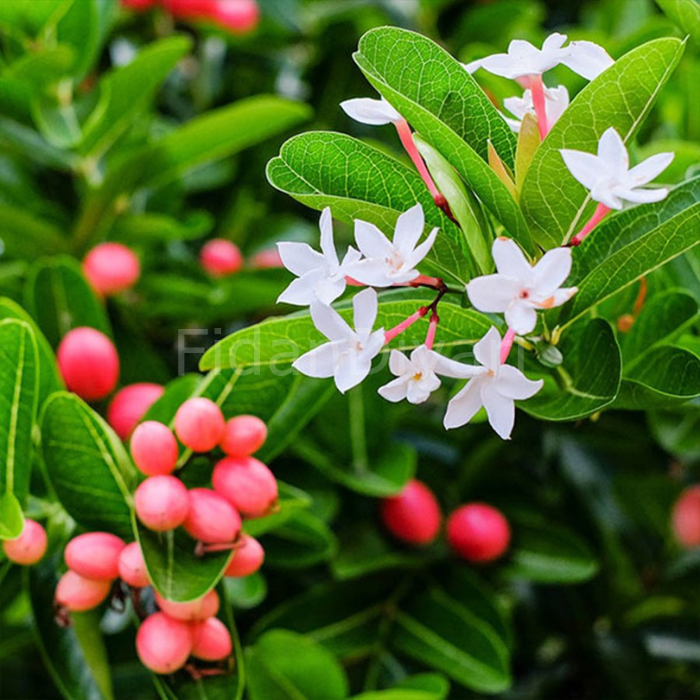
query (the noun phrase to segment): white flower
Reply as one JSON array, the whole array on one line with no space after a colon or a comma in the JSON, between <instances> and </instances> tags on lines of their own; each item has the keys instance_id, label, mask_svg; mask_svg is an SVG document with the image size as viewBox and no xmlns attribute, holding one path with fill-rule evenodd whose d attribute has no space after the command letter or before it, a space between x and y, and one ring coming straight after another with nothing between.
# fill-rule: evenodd
<instances>
[{"instance_id":1,"label":"white flower","mask_svg":"<svg viewBox=\"0 0 700 700\"><path fill-rule=\"evenodd\" d=\"M559 288L571 272L571 248L556 248L548 252L532 267L516 243L510 239L499 237L493 242L492 253L497 269L497 274L478 277L468 283L466 289L471 303L480 311L488 313L504 313L508 326L520 335L531 332L535 328L538 309L549 309L563 304L576 292L577 288Z\"/></svg>"},{"instance_id":2,"label":"white flower","mask_svg":"<svg viewBox=\"0 0 700 700\"><path fill-rule=\"evenodd\" d=\"M566 165L573 177L590 190L590 195L593 200L601 203L611 209L623 209L623 202L642 203L656 202L665 198L668 193L668 188L649 189L639 189L651 181L667 168L674 158L674 153L662 153L652 156L634 167L630 169L628 152L622 139L614 128L610 126L599 140L597 155L574 150L564 149L560 151Z\"/></svg>"},{"instance_id":3,"label":"white flower","mask_svg":"<svg viewBox=\"0 0 700 700\"><path fill-rule=\"evenodd\" d=\"M383 98L378 99L366 98L354 98L340 103L341 108L353 119L361 123L376 126L384 125L401 121L403 117Z\"/></svg>"},{"instance_id":4,"label":"white flower","mask_svg":"<svg viewBox=\"0 0 700 700\"><path fill-rule=\"evenodd\" d=\"M554 33L545 40L541 50L524 40L514 40L510 42L507 53L496 54L467 64L464 68L471 73L479 68L483 68L494 74L512 79L540 75L560 64L564 64L572 70L590 81L613 64L613 60L602 47L587 41L573 41L566 47L562 47L567 39L566 35Z\"/></svg>"},{"instance_id":5,"label":"white flower","mask_svg":"<svg viewBox=\"0 0 700 700\"><path fill-rule=\"evenodd\" d=\"M335 310L328 306L317 303L312 305L310 311L315 326L330 341L304 354L293 363L293 367L305 375L320 378L334 377L337 388L343 393L363 381L370 372L372 359L379 353L385 342L384 328L374 331L372 328L376 320L378 305L376 292L372 289L366 289L354 296L353 303L355 331L350 327Z\"/></svg>"},{"instance_id":6,"label":"white flower","mask_svg":"<svg viewBox=\"0 0 700 700\"><path fill-rule=\"evenodd\" d=\"M315 251L307 243L281 242L277 244L281 259L285 267L298 277L282 292L277 301L294 305L305 306L317 301L329 304L340 296L346 288L346 269L361 258L360 253L352 248L348 249L341 264L334 246L331 214L330 207L323 210L320 219L321 237L320 241L322 253Z\"/></svg>"},{"instance_id":7,"label":"white flower","mask_svg":"<svg viewBox=\"0 0 700 700\"><path fill-rule=\"evenodd\" d=\"M419 271L415 268L427 255L435 240L438 229L434 228L424 242L418 246L419 240L423 232L425 223L423 211L419 203L398 217L392 243L375 225L359 220L355 220L355 237L357 246L366 258L355 263L349 268L349 276L364 284L377 287L385 287L409 282L419 276Z\"/></svg>"},{"instance_id":8,"label":"white flower","mask_svg":"<svg viewBox=\"0 0 700 700\"><path fill-rule=\"evenodd\" d=\"M389 361L389 367L391 371L397 378L380 388L378 392L382 397L392 402L398 402L406 398L411 404L419 404L425 402L431 393L439 388L441 383L436 373L440 368L444 361L449 362L443 356L421 344L411 352L410 359L403 353L397 350L392 350Z\"/></svg>"},{"instance_id":9,"label":"white flower","mask_svg":"<svg viewBox=\"0 0 700 700\"><path fill-rule=\"evenodd\" d=\"M543 385L543 380L534 381L527 379L519 370L514 367L500 363L501 336L493 326L474 347L474 354L481 367L472 367L462 366L472 370L473 376L462 389L450 400L444 419L444 425L447 429L459 427L469 422L482 406L485 408L490 425L502 439L509 439L514 424L515 412L514 400L527 399L535 395Z\"/></svg>"},{"instance_id":10,"label":"white flower","mask_svg":"<svg viewBox=\"0 0 700 700\"><path fill-rule=\"evenodd\" d=\"M528 113L536 117L531 90L527 89L521 98L515 97L506 98L503 103L506 109L518 119L514 119L504 116L505 120L515 132L519 133L522 120ZM547 123L550 128L557 121L569 105L569 93L564 85L544 89Z\"/></svg>"}]
</instances>

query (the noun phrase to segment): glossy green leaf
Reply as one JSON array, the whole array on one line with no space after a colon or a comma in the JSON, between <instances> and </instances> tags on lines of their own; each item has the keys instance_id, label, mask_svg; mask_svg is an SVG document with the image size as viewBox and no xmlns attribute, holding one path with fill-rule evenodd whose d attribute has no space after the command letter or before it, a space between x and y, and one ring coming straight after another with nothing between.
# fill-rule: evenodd
<instances>
[{"instance_id":1,"label":"glossy green leaf","mask_svg":"<svg viewBox=\"0 0 700 700\"><path fill-rule=\"evenodd\" d=\"M694 41L700 44L700 4L695 0L656 0L657 3L668 17L684 32L690 35Z\"/></svg>"},{"instance_id":2,"label":"glossy green leaf","mask_svg":"<svg viewBox=\"0 0 700 700\"><path fill-rule=\"evenodd\" d=\"M434 673L425 673L407 677L387 690L365 692L352 697L352 700L445 700L448 696L450 689L450 684L444 676Z\"/></svg>"},{"instance_id":3,"label":"glossy green leaf","mask_svg":"<svg viewBox=\"0 0 700 700\"><path fill-rule=\"evenodd\" d=\"M4 246L3 254L10 258L23 259L31 261L36 260L37 250L48 255L66 251L66 240L60 231L51 224L33 215L25 209L5 204L0 204L0 238Z\"/></svg>"},{"instance_id":4,"label":"glossy green leaf","mask_svg":"<svg viewBox=\"0 0 700 700\"><path fill-rule=\"evenodd\" d=\"M56 35L59 42L71 46L76 52L76 62L72 72L76 78L82 77L90 71L98 57L105 38L110 15L112 8L109 3L105 3L100 0L81 0L77 2L67 3L66 11L60 18L56 25Z\"/></svg>"},{"instance_id":5,"label":"glossy green leaf","mask_svg":"<svg viewBox=\"0 0 700 700\"><path fill-rule=\"evenodd\" d=\"M126 215L118 218L111 233L114 239L124 243L139 244L159 242L194 240L201 238L212 230L215 222L212 216L204 210L196 210L189 213L181 219L161 214L149 213Z\"/></svg>"},{"instance_id":6,"label":"glossy green leaf","mask_svg":"<svg viewBox=\"0 0 700 700\"><path fill-rule=\"evenodd\" d=\"M289 520L264 537L263 544L266 554L266 564L273 568L288 569L301 569L329 559L335 551L336 545L335 538L332 532L321 519L306 511L299 511L294 513Z\"/></svg>"},{"instance_id":7,"label":"glossy green leaf","mask_svg":"<svg viewBox=\"0 0 700 700\"><path fill-rule=\"evenodd\" d=\"M279 497L276 509L272 513L262 517L244 521L243 531L257 538L280 527L284 523L294 516L298 512L308 509L312 503L312 499L309 494L300 489L278 480Z\"/></svg>"}]
</instances>

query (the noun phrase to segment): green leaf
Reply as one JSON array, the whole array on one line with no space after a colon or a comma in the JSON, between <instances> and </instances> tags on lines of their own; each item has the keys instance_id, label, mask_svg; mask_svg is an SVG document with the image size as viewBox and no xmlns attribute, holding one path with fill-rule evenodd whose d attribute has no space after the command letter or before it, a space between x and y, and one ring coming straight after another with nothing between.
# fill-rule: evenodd
<instances>
[{"instance_id":1,"label":"green leaf","mask_svg":"<svg viewBox=\"0 0 700 700\"><path fill-rule=\"evenodd\" d=\"M537 242L544 248L550 248L568 241L575 232L580 229L592 213L594 205L587 191L569 172L558 149L564 148L596 153L599 139L607 128L613 126L626 144L630 142L649 112L659 93L680 60L684 46L678 39L664 38L649 42L627 53L582 90L553 127L535 155L524 182L521 193L521 205Z\"/></svg>"},{"instance_id":2,"label":"green leaf","mask_svg":"<svg viewBox=\"0 0 700 700\"><path fill-rule=\"evenodd\" d=\"M263 543L266 554L266 563L273 568L288 569L302 569L327 560L332 556L336 548L335 536L322 520L309 512L305 511L297 511L284 524L265 536Z\"/></svg>"},{"instance_id":3,"label":"green leaf","mask_svg":"<svg viewBox=\"0 0 700 700\"><path fill-rule=\"evenodd\" d=\"M197 374L191 373L177 377L166 385L164 394L148 409L142 420L156 421L172 427L172 423L177 410L184 401L194 395L199 384L203 381L203 377Z\"/></svg>"},{"instance_id":4,"label":"green leaf","mask_svg":"<svg viewBox=\"0 0 700 700\"><path fill-rule=\"evenodd\" d=\"M696 0L655 0L666 15L698 44L700 44L700 3Z\"/></svg>"},{"instance_id":5,"label":"green leaf","mask_svg":"<svg viewBox=\"0 0 700 700\"><path fill-rule=\"evenodd\" d=\"M25 209L21 209L7 204L0 204L0 237L4 245L4 254L10 258L34 261L38 250L47 255L55 254L66 250L66 240L62 233L52 225L34 215Z\"/></svg>"},{"instance_id":6,"label":"green leaf","mask_svg":"<svg viewBox=\"0 0 700 700\"><path fill-rule=\"evenodd\" d=\"M309 494L302 490L278 480L279 500L275 512L260 518L251 519L244 522L243 531L257 538L276 529L291 518L298 512L309 508L312 504L313 500Z\"/></svg>"},{"instance_id":7,"label":"green leaf","mask_svg":"<svg viewBox=\"0 0 700 700\"><path fill-rule=\"evenodd\" d=\"M67 10L60 18L56 26L56 33L58 41L74 48L76 55L76 64L73 68L72 73L76 78L81 78L91 70L98 57L107 33L109 18L113 6L100 0L82 0L75 2L67 3Z\"/></svg>"},{"instance_id":8,"label":"green leaf","mask_svg":"<svg viewBox=\"0 0 700 700\"><path fill-rule=\"evenodd\" d=\"M45 405L41 423L41 448L48 476L62 505L77 523L89 530L104 530L131 540L131 488L135 479L135 470L121 442L104 420L74 394L59 392L52 395Z\"/></svg>"},{"instance_id":9,"label":"green leaf","mask_svg":"<svg viewBox=\"0 0 700 700\"><path fill-rule=\"evenodd\" d=\"M450 689L449 681L443 676L435 673L425 673L407 677L389 689L378 691L371 691L352 696L352 700L445 700L448 696Z\"/></svg>"},{"instance_id":10,"label":"green leaf","mask_svg":"<svg viewBox=\"0 0 700 700\"><path fill-rule=\"evenodd\" d=\"M20 505L26 501L29 491L30 476L33 459L32 432L36 417L39 383L38 351L36 341L31 327L23 321L5 319L0 324L0 507L3 517L0 521L0 539L15 538L21 534L24 522Z\"/></svg>"},{"instance_id":11,"label":"green leaf","mask_svg":"<svg viewBox=\"0 0 700 700\"><path fill-rule=\"evenodd\" d=\"M278 157L271 160L267 167L267 177L271 184L303 204L319 211L328 206L336 218L349 222L359 219L373 223L386 233L392 232L398 216L419 202L425 214L426 228L439 227L440 232L432 249L426 260L434 269L435 274L463 284L468 281L470 269L463 237L460 231L437 207L421 179L413 170L380 151L351 137L339 133L316 131L295 136L284 144Z\"/></svg>"},{"instance_id":12,"label":"green leaf","mask_svg":"<svg viewBox=\"0 0 700 700\"><path fill-rule=\"evenodd\" d=\"M149 213L126 215L117 219L111 233L112 238L121 242L141 244L155 242L182 241L196 240L204 236L214 228L214 219L209 212L202 210L195 210L188 213L180 219L162 214Z\"/></svg>"}]
</instances>

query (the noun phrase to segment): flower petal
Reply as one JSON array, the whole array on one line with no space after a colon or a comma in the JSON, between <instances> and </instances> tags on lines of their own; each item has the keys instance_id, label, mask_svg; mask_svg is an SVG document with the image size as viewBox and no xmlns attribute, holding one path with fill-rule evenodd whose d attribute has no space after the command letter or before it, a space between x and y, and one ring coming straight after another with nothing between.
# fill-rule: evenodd
<instances>
[{"instance_id":1,"label":"flower petal","mask_svg":"<svg viewBox=\"0 0 700 700\"><path fill-rule=\"evenodd\" d=\"M519 295L522 285L517 281L500 274L493 274L476 278L467 283L466 290L471 303L478 310L487 313L500 313L505 311L514 298Z\"/></svg>"},{"instance_id":2,"label":"flower petal","mask_svg":"<svg viewBox=\"0 0 700 700\"><path fill-rule=\"evenodd\" d=\"M340 107L344 110L347 115L358 122L370 125L384 125L402 120L401 116L385 99L359 98L354 98L340 103Z\"/></svg>"},{"instance_id":3,"label":"flower petal","mask_svg":"<svg viewBox=\"0 0 700 700\"><path fill-rule=\"evenodd\" d=\"M393 253L394 247L387 237L373 224L360 220L355 220L355 225L354 232L357 245L363 255L370 259L379 258L383 259L390 256Z\"/></svg>"},{"instance_id":4,"label":"flower petal","mask_svg":"<svg viewBox=\"0 0 700 700\"><path fill-rule=\"evenodd\" d=\"M277 246L283 265L290 271L297 276L302 276L307 273L322 266L325 262L322 254L312 249L307 243L289 242L279 242Z\"/></svg>"},{"instance_id":5,"label":"flower petal","mask_svg":"<svg viewBox=\"0 0 700 700\"><path fill-rule=\"evenodd\" d=\"M481 399L486 410L489 422L491 426L500 437L505 440L509 439L514 425L515 415L515 408L513 399L501 395L491 383L486 383L481 389Z\"/></svg>"},{"instance_id":6,"label":"flower petal","mask_svg":"<svg viewBox=\"0 0 700 700\"><path fill-rule=\"evenodd\" d=\"M608 68L613 65L614 61L606 51L601 46L589 41L575 41L570 43L567 49L567 55L561 58L561 62L575 72L588 80L592 80Z\"/></svg>"},{"instance_id":7,"label":"flower petal","mask_svg":"<svg viewBox=\"0 0 700 700\"><path fill-rule=\"evenodd\" d=\"M396 223L393 241L393 246L403 253L406 257L412 253L423 233L425 221L423 211L420 202L399 216Z\"/></svg>"},{"instance_id":8,"label":"flower petal","mask_svg":"<svg viewBox=\"0 0 700 700\"><path fill-rule=\"evenodd\" d=\"M570 274L572 262L572 257L571 248L567 248L559 247L546 252L533 268L534 280L534 284L533 293L537 295L546 296L550 294L564 282Z\"/></svg>"},{"instance_id":9,"label":"flower petal","mask_svg":"<svg viewBox=\"0 0 700 700\"><path fill-rule=\"evenodd\" d=\"M523 400L528 399L535 395L543 386L543 380L530 380L518 369L509 365L503 365L500 369L497 377L493 385L501 395L514 400Z\"/></svg>"},{"instance_id":10,"label":"flower petal","mask_svg":"<svg viewBox=\"0 0 700 700\"><path fill-rule=\"evenodd\" d=\"M310 311L313 322L316 328L326 337L332 341L354 341L356 336L344 319L331 307L321 303L315 303L311 305Z\"/></svg>"},{"instance_id":11,"label":"flower petal","mask_svg":"<svg viewBox=\"0 0 700 700\"><path fill-rule=\"evenodd\" d=\"M568 149L560 149L560 153L569 171L574 178L585 187L590 190L596 185L601 175L604 174L600 160L596 155L580 151Z\"/></svg>"},{"instance_id":12,"label":"flower petal","mask_svg":"<svg viewBox=\"0 0 700 700\"><path fill-rule=\"evenodd\" d=\"M628 182L632 187L636 187L647 184L653 180L669 166L675 157L675 153L669 152L667 153L660 153L646 159L631 169L628 174Z\"/></svg>"},{"instance_id":13,"label":"flower petal","mask_svg":"<svg viewBox=\"0 0 700 700\"><path fill-rule=\"evenodd\" d=\"M479 363L488 369L496 371L500 365L500 356L501 338L500 334L496 328L492 326L482 339L474 345L474 355Z\"/></svg>"},{"instance_id":14,"label":"flower petal","mask_svg":"<svg viewBox=\"0 0 700 700\"><path fill-rule=\"evenodd\" d=\"M433 371L443 376L459 379L465 379L479 376L487 372L483 367L461 363L445 357L437 352L431 350L434 360L434 364Z\"/></svg>"},{"instance_id":15,"label":"flower petal","mask_svg":"<svg viewBox=\"0 0 700 700\"><path fill-rule=\"evenodd\" d=\"M505 319L509 327L519 335L524 335L533 331L537 322L537 312L528 301L516 301L508 307L505 312Z\"/></svg>"},{"instance_id":16,"label":"flower petal","mask_svg":"<svg viewBox=\"0 0 700 700\"><path fill-rule=\"evenodd\" d=\"M389 382L378 389L378 393L387 400L394 403L402 401L407 397L409 378L402 376Z\"/></svg>"},{"instance_id":17,"label":"flower petal","mask_svg":"<svg viewBox=\"0 0 700 700\"><path fill-rule=\"evenodd\" d=\"M315 287L320 278L321 273L317 273L313 271L302 277L293 280L277 299L277 303L285 303L300 306L307 306L313 303L317 300Z\"/></svg>"},{"instance_id":18,"label":"flower petal","mask_svg":"<svg viewBox=\"0 0 700 700\"><path fill-rule=\"evenodd\" d=\"M336 367L335 376L335 385L342 394L361 383L368 375L371 369L371 360L361 357L355 352L344 353L339 363Z\"/></svg>"},{"instance_id":19,"label":"flower petal","mask_svg":"<svg viewBox=\"0 0 700 700\"><path fill-rule=\"evenodd\" d=\"M407 397L408 402L415 405L423 403L429 399L431 392L440 387L440 381L433 375L434 380L437 380L437 386L435 386L435 382L425 378L421 378L420 380L410 379L407 385Z\"/></svg>"},{"instance_id":20,"label":"flower petal","mask_svg":"<svg viewBox=\"0 0 700 700\"><path fill-rule=\"evenodd\" d=\"M609 127L603 134L600 139L598 145L598 156L601 165L611 172L621 174L627 172L629 165L629 156L625 145L622 139L614 127Z\"/></svg>"},{"instance_id":21,"label":"flower petal","mask_svg":"<svg viewBox=\"0 0 700 700\"><path fill-rule=\"evenodd\" d=\"M353 310L354 326L358 335L367 334L371 333L377 316L378 306L378 301L377 294L374 289L369 288L357 293L353 299Z\"/></svg>"},{"instance_id":22,"label":"flower petal","mask_svg":"<svg viewBox=\"0 0 700 700\"><path fill-rule=\"evenodd\" d=\"M389 363L389 369L395 376L399 377L412 371L413 367L411 360L402 352L397 350L392 350L390 354Z\"/></svg>"},{"instance_id":23,"label":"flower petal","mask_svg":"<svg viewBox=\"0 0 700 700\"><path fill-rule=\"evenodd\" d=\"M499 237L494 240L492 248L492 255L494 259L498 273L527 284L532 279L532 268L519 246L511 239L503 237Z\"/></svg>"},{"instance_id":24,"label":"flower petal","mask_svg":"<svg viewBox=\"0 0 700 700\"><path fill-rule=\"evenodd\" d=\"M568 91L565 86L561 85L551 88L545 89L545 98L546 96L545 108L548 124L553 124L559 119L570 103Z\"/></svg>"},{"instance_id":25,"label":"flower petal","mask_svg":"<svg viewBox=\"0 0 700 700\"><path fill-rule=\"evenodd\" d=\"M325 260L330 264L331 268L336 269L339 265L337 253L334 245L331 210L329 206L322 211L320 218L320 229L321 233L320 244Z\"/></svg>"},{"instance_id":26,"label":"flower petal","mask_svg":"<svg viewBox=\"0 0 700 700\"><path fill-rule=\"evenodd\" d=\"M637 188L639 189L618 190L614 191L616 196L629 202L638 203L651 203L661 201L667 197L669 190L666 188L659 188L647 189Z\"/></svg>"},{"instance_id":27,"label":"flower petal","mask_svg":"<svg viewBox=\"0 0 700 700\"><path fill-rule=\"evenodd\" d=\"M346 272L351 277L362 284L374 287L390 287L398 281L389 275L392 271L385 259L379 258L361 260L349 267Z\"/></svg>"},{"instance_id":28,"label":"flower petal","mask_svg":"<svg viewBox=\"0 0 700 700\"><path fill-rule=\"evenodd\" d=\"M333 279L323 276L316 284L314 288L315 295L318 300L324 304L329 305L341 296L345 290L346 286L346 282L344 277L337 279Z\"/></svg>"},{"instance_id":29,"label":"flower petal","mask_svg":"<svg viewBox=\"0 0 700 700\"><path fill-rule=\"evenodd\" d=\"M444 428L450 429L462 426L469 422L479 410L482 406L481 393L482 379L476 378L469 381L464 388L449 401L446 413L443 420Z\"/></svg>"},{"instance_id":30,"label":"flower petal","mask_svg":"<svg viewBox=\"0 0 700 700\"><path fill-rule=\"evenodd\" d=\"M542 52L552 52L557 50L561 48L567 39L567 35L562 34L557 32L554 32L545 39L542 46Z\"/></svg>"},{"instance_id":31,"label":"flower petal","mask_svg":"<svg viewBox=\"0 0 700 700\"><path fill-rule=\"evenodd\" d=\"M417 246L409 256L408 259L407 264L410 268L414 268L427 256L435 241L438 233L438 229L436 226L430 233L424 242Z\"/></svg>"},{"instance_id":32,"label":"flower petal","mask_svg":"<svg viewBox=\"0 0 700 700\"><path fill-rule=\"evenodd\" d=\"M531 297L530 301L538 307L545 310L557 307L568 301L578 291L578 287L572 287L570 288L560 288L552 292L549 296L543 297Z\"/></svg>"},{"instance_id":33,"label":"flower petal","mask_svg":"<svg viewBox=\"0 0 700 700\"><path fill-rule=\"evenodd\" d=\"M340 359L342 351L342 345L335 342L330 342L322 345L304 354L292 363L292 367L307 376L318 378L326 378L334 376L336 369L336 365Z\"/></svg>"}]
</instances>

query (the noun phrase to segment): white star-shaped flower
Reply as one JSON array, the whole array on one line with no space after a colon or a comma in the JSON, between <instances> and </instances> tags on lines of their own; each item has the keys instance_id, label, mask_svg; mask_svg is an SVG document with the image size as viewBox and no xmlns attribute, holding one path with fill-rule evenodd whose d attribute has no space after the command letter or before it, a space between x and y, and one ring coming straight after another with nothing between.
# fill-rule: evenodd
<instances>
[{"instance_id":1,"label":"white star-shaped flower","mask_svg":"<svg viewBox=\"0 0 700 700\"><path fill-rule=\"evenodd\" d=\"M531 90L527 89L521 98L513 97L504 99L504 107L518 119L514 119L504 116L505 120L515 132L519 133L522 120L528 113L536 117ZM559 119L569 104L569 93L564 85L551 88L544 88L547 123L550 127Z\"/></svg>"},{"instance_id":2,"label":"white star-shaped flower","mask_svg":"<svg viewBox=\"0 0 700 700\"><path fill-rule=\"evenodd\" d=\"M329 304L343 294L346 287L346 269L361 258L360 253L352 248L348 249L341 264L334 245L331 214L330 207L323 210L320 219L321 238L320 242L322 253L315 251L307 243L281 242L277 244L281 260L285 267L298 277L282 292L277 301L300 306L310 305L316 301Z\"/></svg>"},{"instance_id":3,"label":"white star-shaped flower","mask_svg":"<svg viewBox=\"0 0 700 700\"><path fill-rule=\"evenodd\" d=\"M374 126L379 126L398 122L402 120L401 115L383 98L379 99L365 98L354 98L340 103L340 106L348 116L361 123Z\"/></svg>"},{"instance_id":4,"label":"white star-shaped flower","mask_svg":"<svg viewBox=\"0 0 700 700\"><path fill-rule=\"evenodd\" d=\"M421 204L416 205L398 217L392 243L375 225L359 220L355 220L355 237L357 245L365 258L353 264L348 274L356 280L370 286L379 287L386 287L409 282L420 275L416 267L427 255L435 240L438 230L434 228L424 242L418 245L419 240L423 233L425 221Z\"/></svg>"},{"instance_id":5,"label":"white star-shaped flower","mask_svg":"<svg viewBox=\"0 0 700 700\"><path fill-rule=\"evenodd\" d=\"M652 156L630 169L628 152L622 139L614 128L610 126L599 139L597 155L576 150L562 149L560 151L566 165L573 177L590 190L590 195L593 200L601 203L611 209L623 209L624 202L639 203L648 203L660 201L668 195L667 188L641 189L667 168L674 159L674 152L662 153Z\"/></svg>"},{"instance_id":6,"label":"white star-shaped flower","mask_svg":"<svg viewBox=\"0 0 700 700\"><path fill-rule=\"evenodd\" d=\"M499 237L493 242L492 253L497 269L497 274L478 277L469 282L466 287L469 298L474 307L485 313L504 313L508 326L521 336L534 330L537 319L537 310L553 308L567 302L578 288L560 288L570 273L572 260L570 248L556 248L548 252L532 267L516 243L510 239Z\"/></svg>"},{"instance_id":7,"label":"white star-shaped flower","mask_svg":"<svg viewBox=\"0 0 700 700\"><path fill-rule=\"evenodd\" d=\"M533 381L528 379L515 367L500 363L501 336L493 326L474 347L474 356L481 366L470 368L474 374L464 387L450 400L444 419L444 426L448 429L459 427L469 422L482 406L486 409L488 420L491 426L502 439L509 439L514 424L515 414L514 401L527 399L535 395L543 386L543 380Z\"/></svg>"},{"instance_id":8,"label":"white star-shaped flower","mask_svg":"<svg viewBox=\"0 0 700 700\"><path fill-rule=\"evenodd\" d=\"M381 351L385 341L384 328L373 331L373 326L376 320L378 308L377 293L372 289L365 289L353 298L354 322L354 331L332 307L317 303L312 305L310 311L315 327L330 341L304 354L293 363L293 367L305 375L318 378L334 377L336 386L342 393L362 382L370 372L372 359Z\"/></svg>"}]
</instances>

